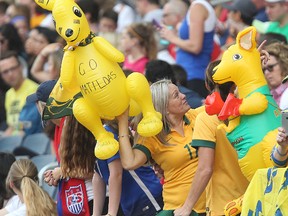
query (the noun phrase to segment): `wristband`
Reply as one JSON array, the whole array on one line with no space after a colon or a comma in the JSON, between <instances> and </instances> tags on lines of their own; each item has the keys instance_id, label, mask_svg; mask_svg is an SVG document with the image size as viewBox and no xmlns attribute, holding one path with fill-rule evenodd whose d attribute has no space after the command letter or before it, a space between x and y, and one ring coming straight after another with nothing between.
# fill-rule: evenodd
<instances>
[{"instance_id":1,"label":"wristband","mask_svg":"<svg viewBox=\"0 0 288 216\"><path fill-rule=\"evenodd\" d=\"M274 155L275 149L275 148L274 146L272 153L271 154L271 158L274 163L279 166L282 167L286 166L287 162L288 162L288 158L283 161L280 161L276 159Z\"/></svg>"},{"instance_id":2,"label":"wristband","mask_svg":"<svg viewBox=\"0 0 288 216\"><path fill-rule=\"evenodd\" d=\"M281 157L287 156L288 152L288 151L287 149L286 153L283 154L279 152L278 145L276 148L277 153L281 156L283 156Z\"/></svg>"}]
</instances>

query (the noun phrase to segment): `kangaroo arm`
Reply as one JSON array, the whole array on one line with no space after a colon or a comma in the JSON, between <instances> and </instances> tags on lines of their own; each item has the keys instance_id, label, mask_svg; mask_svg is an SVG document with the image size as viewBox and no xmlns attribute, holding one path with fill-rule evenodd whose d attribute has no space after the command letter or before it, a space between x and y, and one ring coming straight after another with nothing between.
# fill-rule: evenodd
<instances>
[{"instance_id":1,"label":"kangaroo arm","mask_svg":"<svg viewBox=\"0 0 288 216\"><path fill-rule=\"evenodd\" d=\"M60 77L63 88L69 88L69 86L74 85L75 81L75 70L74 63L75 55L73 52L75 51L66 51L64 54L61 67Z\"/></svg>"},{"instance_id":2,"label":"kangaroo arm","mask_svg":"<svg viewBox=\"0 0 288 216\"><path fill-rule=\"evenodd\" d=\"M117 63L123 62L125 58L124 57L123 53L122 53L109 43L108 41L101 37L96 37L94 38L93 39L93 44L96 49L104 56L108 59L114 62L119 62Z\"/></svg>"},{"instance_id":3,"label":"kangaroo arm","mask_svg":"<svg viewBox=\"0 0 288 216\"><path fill-rule=\"evenodd\" d=\"M250 115L257 114L261 113L267 109L268 105L268 101L266 98L266 96L258 92L252 94L246 98L243 99L242 103L239 108L239 111L241 115Z\"/></svg>"}]
</instances>

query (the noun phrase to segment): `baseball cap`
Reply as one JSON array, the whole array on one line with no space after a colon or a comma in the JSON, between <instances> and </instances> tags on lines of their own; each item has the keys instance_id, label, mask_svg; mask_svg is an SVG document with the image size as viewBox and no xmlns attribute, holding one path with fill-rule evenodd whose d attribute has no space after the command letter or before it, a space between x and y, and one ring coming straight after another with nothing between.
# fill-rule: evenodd
<instances>
[{"instance_id":1,"label":"baseball cap","mask_svg":"<svg viewBox=\"0 0 288 216\"><path fill-rule=\"evenodd\" d=\"M286 83L284 82L288 81L288 74L282 81L282 83Z\"/></svg>"},{"instance_id":2,"label":"baseball cap","mask_svg":"<svg viewBox=\"0 0 288 216\"><path fill-rule=\"evenodd\" d=\"M231 11L240 11L241 13L242 14L248 17L253 17L257 12L256 6L253 4L251 0L236 0L235 2L234 0L232 4L223 4L223 8L224 7Z\"/></svg>"},{"instance_id":3,"label":"baseball cap","mask_svg":"<svg viewBox=\"0 0 288 216\"><path fill-rule=\"evenodd\" d=\"M49 97L49 96L57 81L58 80L48 80L50 81L46 81L40 84L37 89L36 92L28 96L27 95L26 102L31 103L31 102L35 102L39 101L46 102Z\"/></svg>"}]
</instances>

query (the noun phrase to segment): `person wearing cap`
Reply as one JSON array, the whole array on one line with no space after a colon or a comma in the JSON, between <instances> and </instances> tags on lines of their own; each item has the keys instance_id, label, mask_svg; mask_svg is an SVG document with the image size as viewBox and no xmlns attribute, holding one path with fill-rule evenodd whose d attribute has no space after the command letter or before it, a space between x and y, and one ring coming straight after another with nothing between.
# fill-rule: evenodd
<instances>
[{"instance_id":1,"label":"person wearing cap","mask_svg":"<svg viewBox=\"0 0 288 216\"><path fill-rule=\"evenodd\" d=\"M269 19L265 9L265 0L251 0L252 2L255 6L257 10L257 14L254 17L255 20L259 20L260 21L265 22L269 21Z\"/></svg>"},{"instance_id":2,"label":"person wearing cap","mask_svg":"<svg viewBox=\"0 0 288 216\"><path fill-rule=\"evenodd\" d=\"M50 81L46 81L40 84L35 93L31 94L32 95L27 96L26 101L28 103L36 103L37 105L38 110L41 115L42 115L43 109L45 105L47 100L48 100L49 96L53 89L57 81L55 80L48 80Z\"/></svg>"},{"instance_id":3,"label":"person wearing cap","mask_svg":"<svg viewBox=\"0 0 288 216\"><path fill-rule=\"evenodd\" d=\"M222 5L229 10L228 17L229 29L229 33L230 35L228 38L226 42L227 47L228 46L233 43L234 43L236 37L238 33L239 32L252 24L253 18L256 14L257 10L255 6L252 2L251 0L237 0L230 4L227 3L227 4Z\"/></svg>"},{"instance_id":4,"label":"person wearing cap","mask_svg":"<svg viewBox=\"0 0 288 216\"><path fill-rule=\"evenodd\" d=\"M26 103L22 110L20 114L20 120L24 122L26 125L29 124L29 128L25 129L25 136L35 133L43 132L44 126L44 124L46 128L46 123L43 124L42 119L42 114L47 101L51 92L55 85L57 81L55 80L51 80L43 82L39 85L35 93L29 95L26 99ZM38 154L24 147L21 146L16 148L13 150L14 155L27 155L30 157L36 156ZM59 120L57 119L53 120L53 124L58 125L59 125ZM58 146L53 145L53 148L54 152L57 152ZM54 139L54 136L51 137L48 135L49 138ZM56 157L58 156L57 153L56 153Z\"/></svg>"},{"instance_id":5,"label":"person wearing cap","mask_svg":"<svg viewBox=\"0 0 288 216\"><path fill-rule=\"evenodd\" d=\"M263 22L256 20L253 21L253 26L255 26L258 32L263 34L266 33L272 32L273 33L278 33L284 35L288 41L288 0L265 0L266 6L266 12L270 21L271 22Z\"/></svg>"},{"instance_id":6,"label":"person wearing cap","mask_svg":"<svg viewBox=\"0 0 288 216\"><path fill-rule=\"evenodd\" d=\"M0 75L3 80L10 88L6 93L5 98L5 105L6 115L7 119L6 120L8 127L2 135L7 136L21 134L21 129L22 127L19 121L19 116L22 109L25 104L26 100L26 96L34 92L37 88L38 84L29 79L23 77L23 72L24 68L22 62L19 57L17 53L13 51L8 51L1 53L0 60Z\"/></svg>"}]
</instances>

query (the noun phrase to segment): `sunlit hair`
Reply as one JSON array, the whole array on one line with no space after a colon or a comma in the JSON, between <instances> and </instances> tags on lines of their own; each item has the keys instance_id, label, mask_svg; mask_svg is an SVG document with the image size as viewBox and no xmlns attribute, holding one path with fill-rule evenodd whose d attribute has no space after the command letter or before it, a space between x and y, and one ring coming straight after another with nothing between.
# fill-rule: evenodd
<instances>
[{"instance_id":1,"label":"sunlit hair","mask_svg":"<svg viewBox=\"0 0 288 216\"><path fill-rule=\"evenodd\" d=\"M275 42L277 43L273 43L265 47L265 49L269 54L270 55L274 56L279 64L279 65L281 69L281 74L283 78L288 75L288 45L281 43Z\"/></svg>"},{"instance_id":2,"label":"sunlit hair","mask_svg":"<svg viewBox=\"0 0 288 216\"><path fill-rule=\"evenodd\" d=\"M88 176L92 176L94 172L95 159L94 152L95 144L96 142L94 137L91 132L78 122L74 116L67 116L65 122L62 133L60 148L59 150L60 154L60 159L61 163L60 164L63 178L64 177L84 178Z\"/></svg>"},{"instance_id":3,"label":"sunlit hair","mask_svg":"<svg viewBox=\"0 0 288 216\"><path fill-rule=\"evenodd\" d=\"M150 61L151 60L156 59L157 55L157 45L154 32L154 29L152 25L148 23L132 23L127 29L127 33L128 33L130 37L137 38L139 41L139 45L145 48L146 54Z\"/></svg>"},{"instance_id":4,"label":"sunlit hair","mask_svg":"<svg viewBox=\"0 0 288 216\"><path fill-rule=\"evenodd\" d=\"M56 204L48 194L48 193L41 188L38 184L38 173L37 169L35 165L31 160L27 159L20 159L15 161L12 165L8 174L6 182L7 187L11 181L15 188L21 192L23 196L23 200L26 206L26 215L29 216L50 215L55 216L57 215Z\"/></svg>"},{"instance_id":5,"label":"sunlit hair","mask_svg":"<svg viewBox=\"0 0 288 216\"><path fill-rule=\"evenodd\" d=\"M164 79L154 83L150 86L150 90L151 90L153 104L156 111L161 113L162 115L163 128L160 133L156 136L159 141L163 144L165 145L169 145L168 143L167 136L170 131L171 127L167 115L168 111L167 111L169 99L169 84L173 84L170 80ZM143 118L138 116L136 117L135 118L134 125L138 125L139 121ZM139 137L138 133L136 131L135 137L135 141L137 141Z\"/></svg>"}]
</instances>

